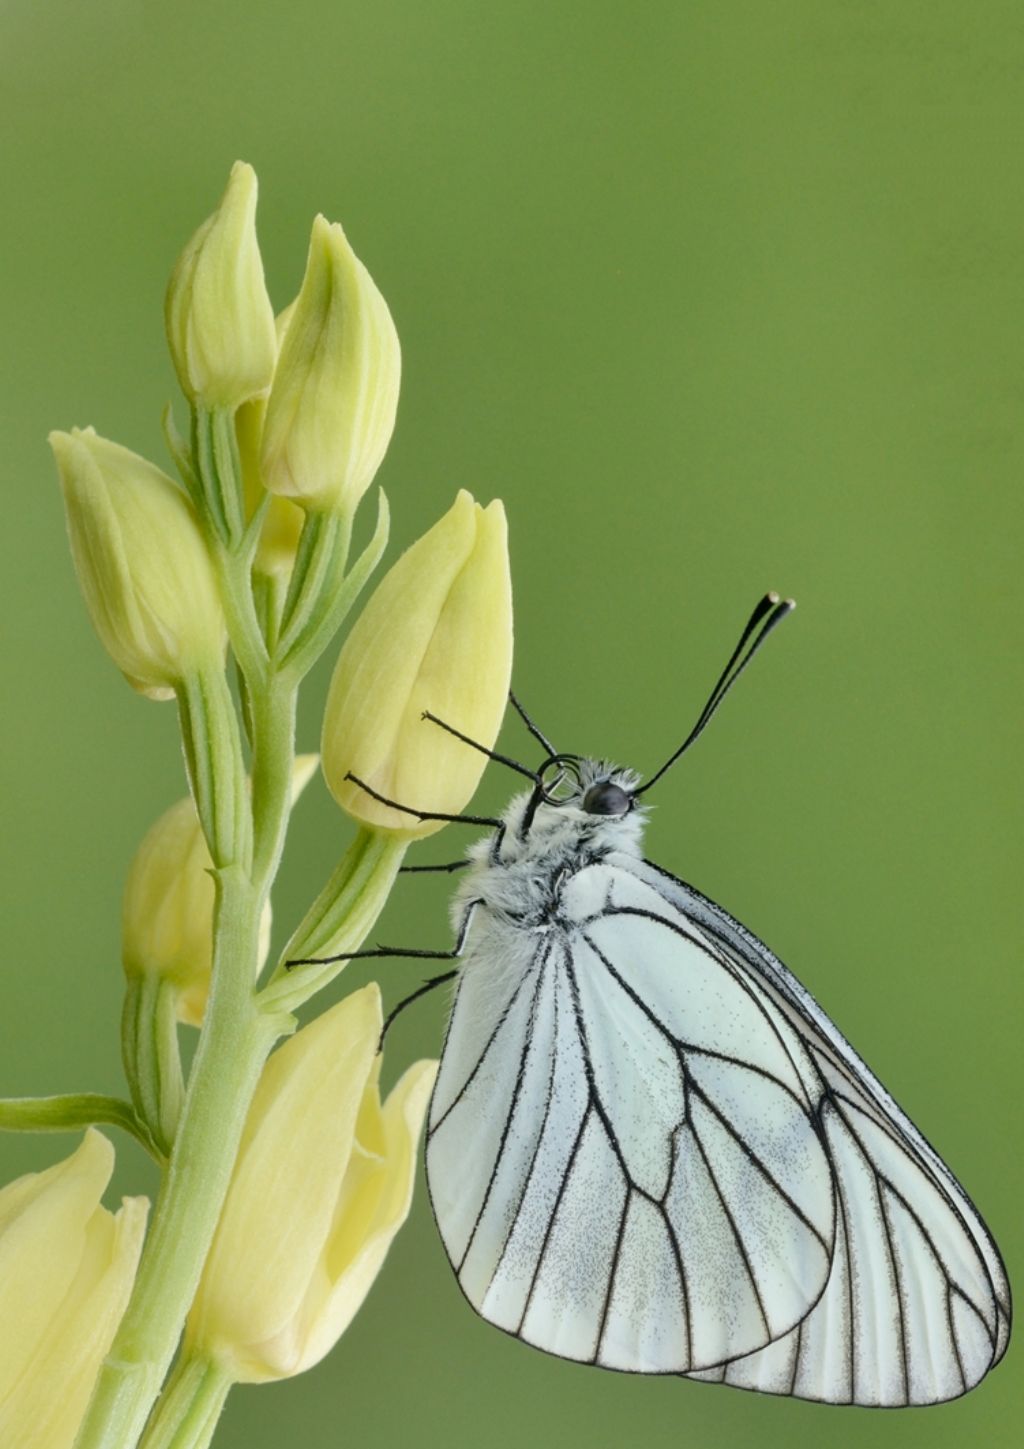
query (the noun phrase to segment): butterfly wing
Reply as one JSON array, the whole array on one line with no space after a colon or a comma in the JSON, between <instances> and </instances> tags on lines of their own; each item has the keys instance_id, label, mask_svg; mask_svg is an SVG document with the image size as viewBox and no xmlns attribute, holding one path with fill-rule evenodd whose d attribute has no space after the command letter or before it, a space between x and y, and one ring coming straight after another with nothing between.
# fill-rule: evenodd
<instances>
[{"instance_id":1,"label":"butterfly wing","mask_svg":"<svg viewBox=\"0 0 1024 1449\"><path fill-rule=\"evenodd\" d=\"M839 1206L833 1267L826 1291L798 1327L763 1349L695 1376L740 1387L831 1402L892 1406L933 1403L957 1397L975 1385L1005 1352L1010 1328L1010 1293L1001 1257L986 1227L961 1185L805 989L762 943L719 907L657 867L623 856L620 863L725 953L769 1009L785 1020L804 1048L795 1058L807 1093L817 1099L824 1143L834 1172Z\"/></svg>"},{"instance_id":2,"label":"butterfly wing","mask_svg":"<svg viewBox=\"0 0 1024 1449\"><path fill-rule=\"evenodd\" d=\"M675 1373L707 1368L771 1344L803 1320L827 1287L836 1246L834 1171L820 1139L816 1100L804 1085L814 1074L797 1031L750 984L730 956L628 872L594 865L576 873L565 889L558 926L542 932L511 928L480 911L474 919L430 1112L426 1158L431 1200L446 1249L466 1297L485 1318L537 1347L576 1360L629 1371ZM635 910L653 899L659 910Z\"/></svg>"}]
</instances>

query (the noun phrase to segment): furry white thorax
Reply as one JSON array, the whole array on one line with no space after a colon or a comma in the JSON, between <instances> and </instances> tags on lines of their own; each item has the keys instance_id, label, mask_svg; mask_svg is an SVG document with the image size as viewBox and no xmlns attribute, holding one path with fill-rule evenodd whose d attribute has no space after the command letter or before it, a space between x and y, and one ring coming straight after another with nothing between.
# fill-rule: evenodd
<instances>
[{"instance_id":1,"label":"furry white thorax","mask_svg":"<svg viewBox=\"0 0 1024 1449\"><path fill-rule=\"evenodd\" d=\"M524 834L522 825L533 792L527 790L513 797L502 816L503 834L496 853L494 834L477 841L468 850L469 865L452 900L452 920L457 930L471 902L483 902L477 909L488 921L475 921L470 940L481 944L481 927L488 932L504 923L521 933L525 929L543 929L556 911L555 903L562 884L575 872L614 852L640 856L646 813L640 806L621 816L594 814L582 809L583 799L591 785L608 781L630 792L640 783L637 774L600 760L582 759L578 761L578 778L567 798L557 804L540 802Z\"/></svg>"}]
</instances>

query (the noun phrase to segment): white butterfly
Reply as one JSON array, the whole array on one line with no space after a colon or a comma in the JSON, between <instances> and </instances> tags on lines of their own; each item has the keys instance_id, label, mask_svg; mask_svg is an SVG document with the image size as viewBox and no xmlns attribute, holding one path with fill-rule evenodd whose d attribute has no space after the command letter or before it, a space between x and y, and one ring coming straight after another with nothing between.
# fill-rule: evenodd
<instances>
[{"instance_id":1,"label":"white butterfly","mask_svg":"<svg viewBox=\"0 0 1024 1449\"><path fill-rule=\"evenodd\" d=\"M598 761L556 754L524 714L550 754L532 789L512 800L494 836L478 843L453 905L462 964L429 1117L426 1163L431 1202L444 1245L465 1297L484 1318L531 1345L572 1360L630 1372L671 1374L833 1403L896 1406L952 1400L974 1386L1004 1353L1010 1329L1010 1294L999 1252L964 1189L806 990L762 943L717 905L641 856L643 789L636 775ZM695 729L667 766L692 743L764 637L790 606L770 596L759 605ZM757 624L762 632L739 658Z\"/></svg>"}]
</instances>

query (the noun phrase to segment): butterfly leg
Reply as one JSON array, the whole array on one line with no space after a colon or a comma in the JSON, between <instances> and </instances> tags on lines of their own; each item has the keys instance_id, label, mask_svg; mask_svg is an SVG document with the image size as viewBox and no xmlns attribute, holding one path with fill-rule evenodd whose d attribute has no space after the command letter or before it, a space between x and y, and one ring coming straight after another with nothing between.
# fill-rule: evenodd
<instances>
[{"instance_id":1,"label":"butterfly leg","mask_svg":"<svg viewBox=\"0 0 1024 1449\"><path fill-rule=\"evenodd\" d=\"M501 821L493 817L482 817L464 814L453 815L445 813L424 811L401 804L382 795L349 771L345 778L356 784L374 799L383 804L422 821L439 821L449 823L465 823L499 828Z\"/></svg>"},{"instance_id":2,"label":"butterfly leg","mask_svg":"<svg viewBox=\"0 0 1024 1449\"><path fill-rule=\"evenodd\" d=\"M399 873L450 873L467 868L474 863L467 859L461 859L456 861L438 864L401 866ZM506 827L505 822L498 822L489 852L489 857L491 865L499 865L501 858L500 854L502 843L505 837Z\"/></svg>"},{"instance_id":3,"label":"butterfly leg","mask_svg":"<svg viewBox=\"0 0 1024 1449\"><path fill-rule=\"evenodd\" d=\"M429 711L423 711L421 718L438 726L446 732L494 761L505 765L535 782L537 778L536 773L509 757L486 747L447 723Z\"/></svg>"},{"instance_id":4,"label":"butterfly leg","mask_svg":"<svg viewBox=\"0 0 1024 1449\"><path fill-rule=\"evenodd\" d=\"M422 820L435 820L450 823L466 823L492 827L496 831L490 853L492 863L497 863L506 828L503 820L492 817L482 817L463 814L457 815L420 811L414 808L405 806L382 795L349 771L346 777L381 803ZM462 861L436 867L426 866L401 868L409 871L440 870L453 871L467 866L470 862Z\"/></svg>"},{"instance_id":5,"label":"butterfly leg","mask_svg":"<svg viewBox=\"0 0 1024 1449\"><path fill-rule=\"evenodd\" d=\"M408 1006L437 987L454 979L458 973L457 968L428 979L423 985L403 999L391 1010L383 1024L378 1042L378 1052L382 1050L386 1034L399 1014Z\"/></svg>"},{"instance_id":6,"label":"butterfly leg","mask_svg":"<svg viewBox=\"0 0 1024 1449\"><path fill-rule=\"evenodd\" d=\"M468 867L472 862L465 859L461 859L451 862L436 864L401 866L399 873L451 873Z\"/></svg>"},{"instance_id":7,"label":"butterfly leg","mask_svg":"<svg viewBox=\"0 0 1024 1449\"><path fill-rule=\"evenodd\" d=\"M328 958L313 958L309 960L293 960L286 962L286 969L305 964L315 964L322 959L327 961L393 957L446 960L458 959L462 953L476 906L483 903L475 899L468 904L460 925L454 947L446 951L433 951L416 948L400 948L381 946L371 949L339 954ZM438 986L452 980L458 973L456 968L429 979L420 987L397 1004L384 1021L378 1043L378 1051L382 1049L386 1033L397 1016L410 1004Z\"/></svg>"},{"instance_id":8,"label":"butterfly leg","mask_svg":"<svg viewBox=\"0 0 1024 1449\"><path fill-rule=\"evenodd\" d=\"M382 1050L386 1034L397 1016L408 1006L437 987L454 979L458 973L457 968L428 979L416 990L403 999L393 1008L384 1021L378 1043L378 1051ZM469 903L460 925L455 946L448 953L432 953L438 958L454 959L461 955L475 908L481 902L476 900Z\"/></svg>"},{"instance_id":9,"label":"butterfly leg","mask_svg":"<svg viewBox=\"0 0 1024 1449\"><path fill-rule=\"evenodd\" d=\"M476 906L482 904L482 900L472 900L467 906L460 924L455 945L450 950L427 950L420 948L404 948L379 945L374 948L339 953L325 958L305 958L288 960L285 964L286 969L309 964L323 964L341 960L400 958L447 960L457 959L461 956Z\"/></svg>"}]
</instances>

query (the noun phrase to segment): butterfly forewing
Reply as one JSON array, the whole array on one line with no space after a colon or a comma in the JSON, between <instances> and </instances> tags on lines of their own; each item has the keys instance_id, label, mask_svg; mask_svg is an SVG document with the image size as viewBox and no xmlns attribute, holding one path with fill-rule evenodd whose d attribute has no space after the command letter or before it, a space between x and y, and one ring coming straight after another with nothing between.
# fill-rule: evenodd
<instances>
[{"instance_id":1,"label":"butterfly forewing","mask_svg":"<svg viewBox=\"0 0 1024 1449\"><path fill-rule=\"evenodd\" d=\"M684 1372L751 1352L788 1333L818 1302L831 1272L836 1225L833 1171L822 1145L801 1040L772 1002L763 1002L730 956L644 881L621 870L593 865L576 873L564 895L558 929L518 932L529 945L511 973L508 941L483 912L470 937L431 1114L427 1165L432 1201L446 1248L468 1298L486 1318L537 1346L570 1358L641 1372Z\"/></svg>"},{"instance_id":2,"label":"butterfly forewing","mask_svg":"<svg viewBox=\"0 0 1024 1449\"><path fill-rule=\"evenodd\" d=\"M542 1083L553 1053L554 1003L550 981L541 971L541 951L514 980L505 980L501 989L477 975L462 973L428 1118L428 1153L459 1164L458 1171L439 1175L431 1183L432 1201L448 1254L458 1272L473 1244L479 1219L491 1202L495 1182L500 1193L506 1178L517 1180L523 1169L524 1134L538 1132L547 1095ZM474 1190L466 1190L469 1176Z\"/></svg>"}]
</instances>

